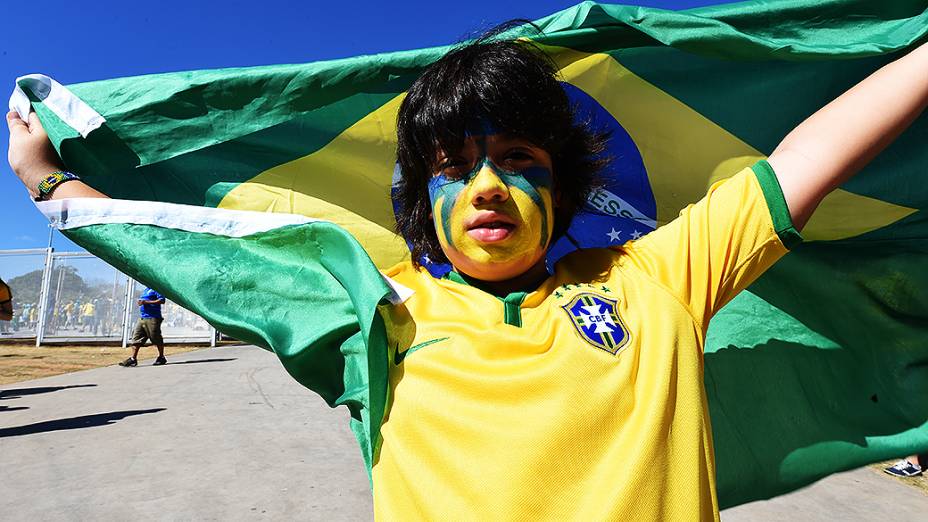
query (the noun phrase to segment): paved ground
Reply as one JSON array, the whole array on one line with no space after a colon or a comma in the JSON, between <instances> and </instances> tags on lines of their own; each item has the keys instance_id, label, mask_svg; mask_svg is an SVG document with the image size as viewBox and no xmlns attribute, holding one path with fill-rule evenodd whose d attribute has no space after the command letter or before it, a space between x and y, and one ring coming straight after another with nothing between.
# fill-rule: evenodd
<instances>
[{"instance_id":1,"label":"paved ground","mask_svg":"<svg viewBox=\"0 0 928 522\"><path fill-rule=\"evenodd\" d=\"M232 347L203 350L173 357L167 366L127 368L114 366L8 385L0 389L0 520L199 520L284 519L336 521L372 519L368 481L357 446L347 427L347 412L333 410L286 375L273 355L253 347Z\"/></svg>"},{"instance_id":2,"label":"paved ground","mask_svg":"<svg viewBox=\"0 0 928 522\"><path fill-rule=\"evenodd\" d=\"M286 519L335 521L371 519L371 502L367 479L356 444L347 427L347 413L328 409L320 399L290 380L272 355L252 347L226 347L173 356L168 366L127 369L113 366L0 387L0 517L4 520L235 520ZM770 501L754 503L722 512L724 522L772 520L823 521L926 520L928 496L867 468L831 477L799 492Z\"/></svg>"}]
</instances>

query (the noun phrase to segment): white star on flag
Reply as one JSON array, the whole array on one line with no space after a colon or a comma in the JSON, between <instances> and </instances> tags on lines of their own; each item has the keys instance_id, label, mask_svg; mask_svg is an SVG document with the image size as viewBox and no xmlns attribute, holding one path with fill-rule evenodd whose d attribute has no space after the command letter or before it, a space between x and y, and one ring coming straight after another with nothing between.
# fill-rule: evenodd
<instances>
[{"instance_id":1,"label":"white star on flag","mask_svg":"<svg viewBox=\"0 0 928 522\"><path fill-rule=\"evenodd\" d=\"M638 240L641 236L642 234L637 230L636 230L631 234L631 238L634 240Z\"/></svg>"},{"instance_id":2,"label":"white star on flag","mask_svg":"<svg viewBox=\"0 0 928 522\"><path fill-rule=\"evenodd\" d=\"M610 237L610 242L614 241L618 241L621 233L620 231L617 231L613 228L610 229L612 230L606 234Z\"/></svg>"}]
</instances>

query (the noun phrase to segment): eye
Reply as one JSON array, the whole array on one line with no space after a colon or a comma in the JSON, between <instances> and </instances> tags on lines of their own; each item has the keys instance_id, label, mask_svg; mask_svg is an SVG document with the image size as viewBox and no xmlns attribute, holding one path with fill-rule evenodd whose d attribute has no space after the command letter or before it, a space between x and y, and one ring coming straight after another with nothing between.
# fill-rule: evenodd
<instances>
[{"instance_id":1,"label":"eye","mask_svg":"<svg viewBox=\"0 0 928 522\"><path fill-rule=\"evenodd\" d=\"M458 156L452 156L439 161L437 174L439 174L452 179L458 179L463 177L470 169L470 163L465 158Z\"/></svg>"},{"instance_id":2,"label":"eye","mask_svg":"<svg viewBox=\"0 0 928 522\"><path fill-rule=\"evenodd\" d=\"M503 166L509 170L517 170L529 166L535 161L535 157L531 150L523 147L519 147L507 150L503 157Z\"/></svg>"}]
</instances>

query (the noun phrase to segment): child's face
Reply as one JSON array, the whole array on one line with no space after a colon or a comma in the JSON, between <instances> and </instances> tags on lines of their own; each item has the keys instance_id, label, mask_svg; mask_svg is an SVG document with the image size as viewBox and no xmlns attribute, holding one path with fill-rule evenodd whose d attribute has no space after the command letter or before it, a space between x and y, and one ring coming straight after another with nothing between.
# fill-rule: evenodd
<instances>
[{"instance_id":1,"label":"child's face","mask_svg":"<svg viewBox=\"0 0 928 522\"><path fill-rule=\"evenodd\" d=\"M483 281L504 281L523 274L543 260L554 226L553 172L550 154L521 138L498 134L468 137L461 151L441 151L429 186L433 220L442 250L458 271Z\"/></svg>"}]
</instances>

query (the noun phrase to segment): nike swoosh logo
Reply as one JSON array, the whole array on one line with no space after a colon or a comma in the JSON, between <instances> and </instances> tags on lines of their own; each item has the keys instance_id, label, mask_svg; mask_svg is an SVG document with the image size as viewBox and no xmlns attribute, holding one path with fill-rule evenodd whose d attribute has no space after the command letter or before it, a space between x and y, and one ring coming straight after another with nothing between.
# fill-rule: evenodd
<instances>
[{"instance_id":1,"label":"nike swoosh logo","mask_svg":"<svg viewBox=\"0 0 928 522\"><path fill-rule=\"evenodd\" d=\"M400 364L405 360L406 356L420 349L432 344L447 340L450 337L444 337L442 338L438 338L426 341L413 346L403 352L399 352L399 346L397 346L394 361L396 365Z\"/></svg>"}]
</instances>

